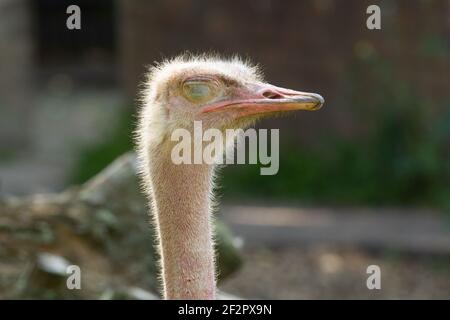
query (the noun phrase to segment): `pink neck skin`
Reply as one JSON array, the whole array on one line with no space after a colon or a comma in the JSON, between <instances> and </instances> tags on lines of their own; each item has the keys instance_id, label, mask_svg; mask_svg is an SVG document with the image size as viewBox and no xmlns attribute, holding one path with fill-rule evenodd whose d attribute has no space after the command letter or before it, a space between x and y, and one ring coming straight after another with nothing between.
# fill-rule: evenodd
<instances>
[{"instance_id":1,"label":"pink neck skin","mask_svg":"<svg viewBox=\"0 0 450 320\"><path fill-rule=\"evenodd\" d=\"M215 266L211 219L211 183L213 168L207 165L177 165L173 164L170 158L170 153L165 156L160 152L150 158L150 175L152 186L153 205L157 227L159 233L162 273L164 285L164 299L215 299L216 293Z\"/></svg>"}]
</instances>

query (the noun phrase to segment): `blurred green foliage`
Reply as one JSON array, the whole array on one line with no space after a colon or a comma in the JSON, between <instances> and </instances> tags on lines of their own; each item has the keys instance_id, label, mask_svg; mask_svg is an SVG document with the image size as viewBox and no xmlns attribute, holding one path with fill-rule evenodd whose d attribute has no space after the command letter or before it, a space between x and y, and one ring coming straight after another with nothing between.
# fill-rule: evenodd
<instances>
[{"instance_id":1,"label":"blurred green foliage","mask_svg":"<svg viewBox=\"0 0 450 320\"><path fill-rule=\"evenodd\" d=\"M119 115L119 121L112 130L111 134L107 136L103 142L97 145L82 150L74 168L71 174L70 180L72 183L79 184L84 182L99 172L109 164L116 158L126 152L132 149L132 136L134 129L134 120L131 108L127 108Z\"/></svg>"},{"instance_id":2,"label":"blurred green foliage","mask_svg":"<svg viewBox=\"0 0 450 320\"><path fill-rule=\"evenodd\" d=\"M13 161L16 157L17 156L15 151L11 150L7 150L4 149L0 150L0 163L9 163Z\"/></svg>"},{"instance_id":3,"label":"blurred green foliage","mask_svg":"<svg viewBox=\"0 0 450 320\"><path fill-rule=\"evenodd\" d=\"M371 205L424 205L450 210L450 99L441 110L447 110L437 119L433 112L436 108L432 102L421 96L406 82L394 78L392 66L372 56L355 63L348 73L341 103L351 106L357 122L367 122L367 133L346 138L333 134L315 142L315 147L297 146L283 140L280 149L280 170L276 176L260 176L260 165L234 165L226 167L222 176L221 189L227 200L236 198L266 199L299 202L304 204ZM102 144L83 153L73 175L73 182L82 182L99 171L116 157L131 148L132 113L125 113L114 134Z\"/></svg>"}]
</instances>

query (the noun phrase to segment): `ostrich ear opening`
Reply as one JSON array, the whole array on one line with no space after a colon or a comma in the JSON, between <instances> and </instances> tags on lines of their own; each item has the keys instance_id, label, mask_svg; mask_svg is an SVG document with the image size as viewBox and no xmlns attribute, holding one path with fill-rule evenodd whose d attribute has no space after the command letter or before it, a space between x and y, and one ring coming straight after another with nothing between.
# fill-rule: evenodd
<instances>
[{"instance_id":1,"label":"ostrich ear opening","mask_svg":"<svg viewBox=\"0 0 450 320\"><path fill-rule=\"evenodd\" d=\"M303 110L313 111L321 108L324 103L324 98L318 94L293 90L279 87L269 84L261 83L247 85L245 93L236 98L225 100L205 106L202 110L202 113L211 113L225 111L233 111L237 113L237 118L245 116L276 112Z\"/></svg>"}]
</instances>

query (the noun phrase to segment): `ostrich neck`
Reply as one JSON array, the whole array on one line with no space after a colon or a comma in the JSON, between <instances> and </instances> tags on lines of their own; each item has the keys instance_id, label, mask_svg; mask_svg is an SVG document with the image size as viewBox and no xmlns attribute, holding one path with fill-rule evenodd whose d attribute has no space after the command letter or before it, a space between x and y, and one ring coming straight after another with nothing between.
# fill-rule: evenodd
<instances>
[{"instance_id":1,"label":"ostrich neck","mask_svg":"<svg viewBox=\"0 0 450 320\"><path fill-rule=\"evenodd\" d=\"M190 165L184 164L176 165L171 161L170 153L158 153L150 159L150 177L152 181L152 193L154 204L155 218L159 235L163 282L164 282L164 299L215 299L215 269L211 219L211 202L210 197L213 171L213 167L208 165Z\"/></svg>"}]
</instances>

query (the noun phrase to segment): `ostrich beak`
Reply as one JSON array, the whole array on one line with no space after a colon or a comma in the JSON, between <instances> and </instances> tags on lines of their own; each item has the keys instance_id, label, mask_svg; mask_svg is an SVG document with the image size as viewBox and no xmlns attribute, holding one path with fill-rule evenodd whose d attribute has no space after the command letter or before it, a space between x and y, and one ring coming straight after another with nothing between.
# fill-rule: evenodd
<instances>
[{"instance_id":1,"label":"ostrich beak","mask_svg":"<svg viewBox=\"0 0 450 320\"><path fill-rule=\"evenodd\" d=\"M201 112L208 113L231 110L237 113L237 118L252 115L277 112L300 110L307 110L311 111L320 109L324 103L323 97L318 94L298 91L279 87L265 83L253 83L247 85L241 92L236 95L236 98L224 100L205 106Z\"/></svg>"}]
</instances>

